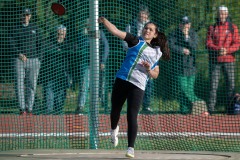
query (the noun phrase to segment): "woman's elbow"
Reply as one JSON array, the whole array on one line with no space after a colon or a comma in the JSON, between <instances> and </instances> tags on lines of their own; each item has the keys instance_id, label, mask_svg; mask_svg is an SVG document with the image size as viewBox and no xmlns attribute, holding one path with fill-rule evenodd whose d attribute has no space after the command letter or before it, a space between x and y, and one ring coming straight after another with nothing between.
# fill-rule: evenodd
<instances>
[{"instance_id":1,"label":"woman's elbow","mask_svg":"<svg viewBox=\"0 0 240 160\"><path fill-rule=\"evenodd\" d=\"M160 73L156 73L156 71L152 76L153 79L157 79L159 74Z\"/></svg>"},{"instance_id":2,"label":"woman's elbow","mask_svg":"<svg viewBox=\"0 0 240 160\"><path fill-rule=\"evenodd\" d=\"M158 78L158 75L156 76L151 77L154 79L156 79Z\"/></svg>"}]
</instances>

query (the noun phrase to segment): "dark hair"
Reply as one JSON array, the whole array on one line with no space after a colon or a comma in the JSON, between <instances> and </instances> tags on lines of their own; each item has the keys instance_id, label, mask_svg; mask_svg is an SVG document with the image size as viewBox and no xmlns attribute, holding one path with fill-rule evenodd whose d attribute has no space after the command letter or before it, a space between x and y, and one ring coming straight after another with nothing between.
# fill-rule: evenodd
<instances>
[{"instance_id":1,"label":"dark hair","mask_svg":"<svg viewBox=\"0 0 240 160\"><path fill-rule=\"evenodd\" d=\"M150 42L153 47L159 46L161 51L163 54L163 60L167 60L166 61L170 60L170 50L168 45L168 41L166 35L162 32L160 32L157 24L153 22L149 21L151 22L146 23L144 27L149 24L154 24L156 28L156 30L155 30L158 34L157 33L157 37L152 39L151 42Z\"/></svg>"},{"instance_id":2,"label":"dark hair","mask_svg":"<svg viewBox=\"0 0 240 160\"><path fill-rule=\"evenodd\" d=\"M165 34L163 32L159 32L158 30L158 35L156 39L155 37L152 41L154 40L156 44L156 46L159 46L161 51L162 51L163 55L163 60L167 60L166 61L170 60L170 51L167 38Z\"/></svg>"}]
</instances>

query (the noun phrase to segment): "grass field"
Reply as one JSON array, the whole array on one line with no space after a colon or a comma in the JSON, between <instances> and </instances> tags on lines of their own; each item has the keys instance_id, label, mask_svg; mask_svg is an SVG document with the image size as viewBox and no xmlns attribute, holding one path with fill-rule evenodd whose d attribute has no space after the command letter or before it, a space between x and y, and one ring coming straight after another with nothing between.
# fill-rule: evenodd
<instances>
[{"instance_id":1,"label":"grass field","mask_svg":"<svg viewBox=\"0 0 240 160\"><path fill-rule=\"evenodd\" d=\"M135 150L155 150L190 151L204 151L227 152L240 152L239 140L235 139L227 138L198 138L194 137L190 138L179 137L173 138L159 138L149 137L145 138L141 137L138 137L135 144ZM58 137L36 138L23 138L17 137L19 138L0 138L0 150L3 151L9 150L30 149L90 149L89 142L89 138L82 138L76 137L72 138L66 137ZM119 145L115 148L111 145L109 137L102 137L98 146L98 149L116 149L125 150L127 147L127 141L126 137L119 139Z\"/></svg>"}]
</instances>

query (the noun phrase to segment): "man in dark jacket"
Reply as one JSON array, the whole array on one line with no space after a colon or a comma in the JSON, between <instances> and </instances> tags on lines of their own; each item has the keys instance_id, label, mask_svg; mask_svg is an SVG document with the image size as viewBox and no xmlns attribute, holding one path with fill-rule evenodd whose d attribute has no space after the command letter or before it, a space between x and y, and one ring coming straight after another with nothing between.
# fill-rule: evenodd
<instances>
[{"instance_id":1,"label":"man in dark jacket","mask_svg":"<svg viewBox=\"0 0 240 160\"><path fill-rule=\"evenodd\" d=\"M42 56L40 50L40 40L38 27L34 23L30 23L31 15L31 10L27 8L22 11L21 17L22 21L13 29L12 34L12 41L14 48L16 51L15 60L16 82L16 86L17 96L20 107L20 114L31 114L33 107L35 94L40 67L41 63L40 61ZM25 77L26 79L26 87L24 84Z\"/></svg>"},{"instance_id":2,"label":"man in dark jacket","mask_svg":"<svg viewBox=\"0 0 240 160\"><path fill-rule=\"evenodd\" d=\"M83 62L77 62L80 66L79 65L80 70L79 75L82 75L79 79L79 90L78 101L78 105L75 112L77 114L81 114L85 112L86 104L88 96L88 92L90 85L90 58L89 54L90 50L90 23L89 19L86 19L85 26L83 32L80 32L79 34L77 47L79 51L82 61ZM107 113L108 111L108 106L107 102L108 100L108 96L106 84L106 80L105 69L109 53L109 44L107 39L103 30L100 30L100 43L99 50L100 70L100 92L101 104L104 109L104 112Z\"/></svg>"},{"instance_id":3,"label":"man in dark jacket","mask_svg":"<svg viewBox=\"0 0 240 160\"><path fill-rule=\"evenodd\" d=\"M198 36L196 32L191 28L191 24L190 19L188 16L183 16L185 17L182 17L178 28L173 32L169 35L169 45L172 52L173 71L176 76L177 81L181 91L181 95L179 97L181 113L184 114L191 113L191 111L195 114L206 114L205 112L207 111L205 102L197 97L194 92L195 76L196 72L195 51L197 49L198 41Z\"/></svg>"},{"instance_id":4,"label":"man in dark jacket","mask_svg":"<svg viewBox=\"0 0 240 160\"><path fill-rule=\"evenodd\" d=\"M67 49L69 44L67 43L65 38L66 36L66 27L62 25L58 25L56 29L54 34L51 36L49 40L46 40L45 51L43 63L42 76L42 83L44 87L44 92L46 104L47 112L47 114L62 114L63 112L63 108L66 97L66 92L68 80L67 78L68 74L68 54L69 50Z\"/></svg>"}]
</instances>

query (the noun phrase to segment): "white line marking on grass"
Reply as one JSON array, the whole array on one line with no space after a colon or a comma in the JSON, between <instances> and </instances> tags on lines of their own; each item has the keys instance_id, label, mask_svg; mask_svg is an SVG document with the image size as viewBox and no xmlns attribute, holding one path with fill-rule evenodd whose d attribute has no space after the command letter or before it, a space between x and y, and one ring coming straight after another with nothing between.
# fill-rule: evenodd
<instances>
[{"instance_id":1,"label":"white line marking on grass","mask_svg":"<svg viewBox=\"0 0 240 160\"><path fill-rule=\"evenodd\" d=\"M140 137L182 137L198 136L201 137L207 137L226 136L240 136L240 133L236 133L218 132L139 132L138 135ZM65 132L61 132L59 133L4 133L0 134L1 139L2 138L26 137L66 137L70 136L83 137L89 137L89 132L77 132L69 133ZM99 136L106 137L104 136L109 136L111 135L110 132L99 132ZM120 132L119 134L120 138L122 136L127 136L127 133L125 132Z\"/></svg>"}]
</instances>

